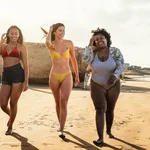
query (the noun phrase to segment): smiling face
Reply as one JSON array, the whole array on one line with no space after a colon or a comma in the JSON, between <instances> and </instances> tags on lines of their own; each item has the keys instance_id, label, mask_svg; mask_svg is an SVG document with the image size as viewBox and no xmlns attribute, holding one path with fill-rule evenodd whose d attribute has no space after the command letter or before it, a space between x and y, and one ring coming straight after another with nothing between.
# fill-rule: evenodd
<instances>
[{"instance_id":1,"label":"smiling face","mask_svg":"<svg viewBox=\"0 0 150 150\"><path fill-rule=\"evenodd\" d=\"M15 28L11 28L9 31L8 36L10 40L10 42L13 42L14 43L18 41L19 35L19 30Z\"/></svg>"},{"instance_id":2,"label":"smiling face","mask_svg":"<svg viewBox=\"0 0 150 150\"><path fill-rule=\"evenodd\" d=\"M54 35L55 33L55 39L63 39L63 38L65 34L65 27L63 26L62 26L58 27L59 28L55 31Z\"/></svg>"},{"instance_id":3,"label":"smiling face","mask_svg":"<svg viewBox=\"0 0 150 150\"><path fill-rule=\"evenodd\" d=\"M100 34L99 34L95 36L95 41L96 47L101 48L106 48L107 46L107 40L104 35Z\"/></svg>"}]
</instances>

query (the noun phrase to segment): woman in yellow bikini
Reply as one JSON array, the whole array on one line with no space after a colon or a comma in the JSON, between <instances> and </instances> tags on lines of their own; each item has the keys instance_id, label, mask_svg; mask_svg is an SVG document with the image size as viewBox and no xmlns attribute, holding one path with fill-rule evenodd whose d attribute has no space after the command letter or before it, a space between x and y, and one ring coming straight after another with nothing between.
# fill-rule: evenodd
<instances>
[{"instance_id":1,"label":"woman in yellow bikini","mask_svg":"<svg viewBox=\"0 0 150 150\"><path fill-rule=\"evenodd\" d=\"M67 105L70 93L72 89L73 84L72 75L69 63L69 61L70 59L76 76L75 77L75 86L77 86L79 82L78 66L77 63L75 55L74 48L72 41L63 39L63 38L65 34L65 27L62 23L58 23L51 26L46 38L46 45L50 52L52 60L52 66L49 78L49 85L52 91L56 104L56 109L58 120L60 125L59 132L59 137L63 139L65 138L65 134L64 136L63 132L66 120L67 114Z\"/></svg>"}]
</instances>

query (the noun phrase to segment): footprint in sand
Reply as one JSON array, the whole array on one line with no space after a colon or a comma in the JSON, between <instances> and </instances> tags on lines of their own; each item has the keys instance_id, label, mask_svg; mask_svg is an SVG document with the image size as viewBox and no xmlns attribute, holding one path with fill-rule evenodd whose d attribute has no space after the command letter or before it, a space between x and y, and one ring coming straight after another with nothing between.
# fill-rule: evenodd
<instances>
[{"instance_id":1,"label":"footprint in sand","mask_svg":"<svg viewBox=\"0 0 150 150\"><path fill-rule=\"evenodd\" d=\"M28 129L29 131L34 130L30 127L28 127Z\"/></svg>"},{"instance_id":2,"label":"footprint in sand","mask_svg":"<svg viewBox=\"0 0 150 150\"><path fill-rule=\"evenodd\" d=\"M51 126L51 128L55 128L56 123L53 123Z\"/></svg>"},{"instance_id":3,"label":"footprint in sand","mask_svg":"<svg viewBox=\"0 0 150 150\"><path fill-rule=\"evenodd\" d=\"M55 145L51 143L43 143L41 144L45 146L50 145Z\"/></svg>"},{"instance_id":4,"label":"footprint in sand","mask_svg":"<svg viewBox=\"0 0 150 150\"><path fill-rule=\"evenodd\" d=\"M20 145L15 144L11 145L13 144L10 144L11 147L19 147Z\"/></svg>"},{"instance_id":5,"label":"footprint in sand","mask_svg":"<svg viewBox=\"0 0 150 150\"><path fill-rule=\"evenodd\" d=\"M19 128L23 129L26 127L23 126Z\"/></svg>"},{"instance_id":6,"label":"footprint in sand","mask_svg":"<svg viewBox=\"0 0 150 150\"><path fill-rule=\"evenodd\" d=\"M22 146L18 143L2 143L2 145L7 146L14 147L18 147Z\"/></svg>"},{"instance_id":7,"label":"footprint in sand","mask_svg":"<svg viewBox=\"0 0 150 150\"><path fill-rule=\"evenodd\" d=\"M55 128L55 126L51 126L51 128Z\"/></svg>"}]
</instances>

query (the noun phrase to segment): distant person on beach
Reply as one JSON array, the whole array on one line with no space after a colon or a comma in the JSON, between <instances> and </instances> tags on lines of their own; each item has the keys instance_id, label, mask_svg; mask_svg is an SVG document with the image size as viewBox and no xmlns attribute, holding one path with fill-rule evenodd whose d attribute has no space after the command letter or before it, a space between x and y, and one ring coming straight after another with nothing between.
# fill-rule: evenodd
<instances>
[{"instance_id":1,"label":"distant person on beach","mask_svg":"<svg viewBox=\"0 0 150 150\"><path fill-rule=\"evenodd\" d=\"M8 128L5 134L7 135L11 135L12 133L13 124L17 114L17 104L22 91L26 91L28 88L28 65L27 52L26 48L23 43L23 36L21 30L16 26L12 26L8 29L6 34L2 34L0 44L0 53L3 59L3 66L2 79L2 84L0 94L0 104L3 111L8 115L9 115L9 119L7 125ZM9 102L10 106L9 108L8 104ZM22 66L21 64L22 61Z\"/></svg>"},{"instance_id":2,"label":"distant person on beach","mask_svg":"<svg viewBox=\"0 0 150 150\"><path fill-rule=\"evenodd\" d=\"M112 47L110 47L112 42L111 41L111 35L104 29L99 29L92 31L93 35L91 39L90 38L89 46L87 46L84 50L82 58L84 62L88 63L87 72L90 73L91 71L91 81L90 85L91 95L96 112L96 124L98 135L98 139L92 142L96 145L103 145L103 135L105 115L106 113L106 131L110 138L114 137L111 131L112 126L114 118L114 113L115 105L119 95L120 91L120 76L122 73L124 69L124 60L123 56L118 48Z\"/></svg>"},{"instance_id":3,"label":"distant person on beach","mask_svg":"<svg viewBox=\"0 0 150 150\"><path fill-rule=\"evenodd\" d=\"M60 125L59 132L59 137L63 139L65 138L65 136L63 132L66 120L67 114L67 105L71 90L72 90L73 83L72 74L69 63L70 59L75 73L75 85L76 87L79 83L79 77L77 61L75 55L74 47L72 41L64 39L63 38L65 34L65 28L64 24L60 23L56 23L50 27L50 29L48 33L42 28L41 28L47 36L46 37L46 45L49 50L52 60L53 65L52 66L50 73L49 80L49 85L54 97L56 105L56 109L58 120Z\"/></svg>"}]
</instances>

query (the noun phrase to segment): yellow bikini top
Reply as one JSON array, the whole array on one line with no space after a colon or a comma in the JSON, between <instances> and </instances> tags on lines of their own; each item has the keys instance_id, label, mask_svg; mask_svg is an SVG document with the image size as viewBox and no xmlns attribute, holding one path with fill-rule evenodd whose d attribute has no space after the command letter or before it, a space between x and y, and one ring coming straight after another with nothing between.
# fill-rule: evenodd
<instances>
[{"instance_id":1,"label":"yellow bikini top","mask_svg":"<svg viewBox=\"0 0 150 150\"><path fill-rule=\"evenodd\" d=\"M67 58L69 58L69 49L65 51L62 53L62 55L57 52L58 51L53 50L51 54L53 60L54 59Z\"/></svg>"}]
</instances>

